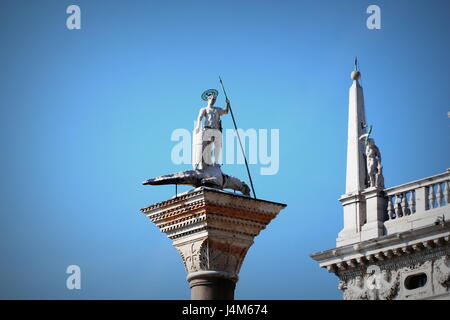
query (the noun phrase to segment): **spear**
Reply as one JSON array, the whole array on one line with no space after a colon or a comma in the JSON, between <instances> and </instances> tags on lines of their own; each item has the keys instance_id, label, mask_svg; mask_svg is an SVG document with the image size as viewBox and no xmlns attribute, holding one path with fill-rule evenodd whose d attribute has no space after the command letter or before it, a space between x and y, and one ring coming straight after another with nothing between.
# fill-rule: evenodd
<instances>
[{"instance_id":1,"label":"spear","mask_svg":"<svg viewBox=\"0 0 450 320\"><path fill-rule=\"evenodd\" d=\"M234 126L238 139L240 145L241 151L243 155L248 175L253 195L253 196L256 200L256 195L255 193L253 184L249 168L245 153L243 147L237 127L233 112L231 106L230 102L228 105L231 114ZM220 76L219 77L220 83L226 99L229 102L229 101L223 82Z\"/></svg>"}]
</instances>

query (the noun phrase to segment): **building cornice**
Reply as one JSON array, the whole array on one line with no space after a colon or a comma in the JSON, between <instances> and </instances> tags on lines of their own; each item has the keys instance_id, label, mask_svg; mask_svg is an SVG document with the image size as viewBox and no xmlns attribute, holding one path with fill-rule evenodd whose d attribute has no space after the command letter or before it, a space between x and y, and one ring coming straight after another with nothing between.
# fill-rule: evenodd
<instances>
[{"instance_id":1,"label":"building cornice","mask_svg":"<svg viewBox=\"0 0 450 320\"><path fill-rule=\"evenodd\" d=\"M330 272L336 272L339 270L346 270L363 266L368 263L379 262L406 256L419 252L435 249L439 247L450 245L450 222L442 222L442 223L402 232L360 242L356 244L343 246L337 248L319 252L309 255L319 263L320 267L325 268Z\"/></svg>"}]
</instances>

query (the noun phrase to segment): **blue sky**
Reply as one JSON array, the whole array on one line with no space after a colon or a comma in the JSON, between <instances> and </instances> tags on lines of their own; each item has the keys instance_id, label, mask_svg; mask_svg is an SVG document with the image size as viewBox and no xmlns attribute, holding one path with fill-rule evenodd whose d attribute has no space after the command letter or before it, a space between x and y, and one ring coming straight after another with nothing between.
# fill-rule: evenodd
<instances>
[{"instance_id":1,"label":"blue sky","mask_svg":"<svg viewBox=\"0 0 450 320\"><path fill-rule=\"evenodd\" d=\"M199 97L203 90L218 87L218 75L223 77L240 128L280 129L280 171L275 175L261 176L258 165L251 165L256 192L259 198L285 203L289 206L257 237L243 264L236 292L236 299L341 299L336 277L319 268L308 254L334 247L337 234L342 229L342 209L337 199L344 193L345 175L348 89L354 56L359 56L366 101L367 122L374 126L373 136L382 153L386 186L393 186L439 173L449 167L450 112L449 56L450 4L447 0L419 1L369 1L357 0L335 1L93 1L16 1L8 0L0 3L0 128L2 180L0 210L0 298L89 299L188 299L190 295L180 257L167 238L138 209L173 196L173 186L152 187L139 185L141 181L159 175L188 169L189 165L174 165L170 156L175 143L169 140L173 130L179 128L191 129L202 103ZM80 265L82 272L82 290L66 290L66 267L73 264ZM69 31L66 27L66 8L71 4L80 5L82 14L82 29ZM381 7L381 30L368 30L366 9L372 3ZM226 165L222 170L246 180L244 165ZM232 128L231 117L223 118L224 128ZM225 104L221 94L217 105Z\"/></svg>"}]
</instances>

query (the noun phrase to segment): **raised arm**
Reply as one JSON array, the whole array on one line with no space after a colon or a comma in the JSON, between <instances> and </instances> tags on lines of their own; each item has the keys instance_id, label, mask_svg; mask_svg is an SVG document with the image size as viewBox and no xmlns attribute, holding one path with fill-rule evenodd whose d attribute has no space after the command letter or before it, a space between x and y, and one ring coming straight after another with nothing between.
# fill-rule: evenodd
<instances>
[{"instance_id":1,"label":"raised arm","mask_svg":"<svg viewBox=\"0 0 450 320\"><path fill-rule=\"evenodd\" d=\"M228 114L230 110L230 102L227 98L226 100L226 104L227 104L225 109L222 109L220 113L221 115L226 114Z\"/></svg>"}]
</instances>

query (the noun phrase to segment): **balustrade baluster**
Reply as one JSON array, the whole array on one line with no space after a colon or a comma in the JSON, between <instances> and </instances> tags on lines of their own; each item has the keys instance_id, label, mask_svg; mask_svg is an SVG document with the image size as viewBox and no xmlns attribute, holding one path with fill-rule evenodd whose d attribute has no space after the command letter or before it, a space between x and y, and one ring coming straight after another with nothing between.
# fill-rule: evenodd
<instances>
[{"instance_id":1,"label":"balustrade baluster","mask_svg":"<svg viewBox=\"0 0 450 320\"><path fill-rule=\"evenodd\" d=\"M394 219L394 208L392 202L392 196L388 196L388 204L387 208L388 214L388 219L390 220Z\"/></svg>"},{"instance_id":2,"label":"balustrade baluster","mask_svg":"<svg viewBox=\"0 0 450 320\"><path fill-rule=\"evenodd\" d=\"M410 201L410 208L411 214L415 213L416 211L415 193L415 190L412 190L410 194L411 194Z\"/></svg>"},{"instance_id":3,"label":"balustrade baluster","mask_svg":"<svg viewBox=\"0 0 450 320\"><path fill-rule=\"evenodd\" d=\"M402 199L401 203L402 211L404 215L409 215L410 213L410 211L408 207L407 192L403 193L402 194Z\"/></svg>"},{"instance_id":4,"label":"balustrade baluster","mask_svg":"<svg viewBox=\"0 0 450 320\"><path fill-rule=\"evenodd\" d=\"M444 197L443 194L442 190L441 183L438 183L437 186L437 207L443 206L442 205L442 201Z\"/></svg>"},{"instance_id":5,"label":"balustrade baluster","mask_svg":"<svg viewBox=\"0 0 450 320\"><path fill-rule=\"evenodd\" d=\"M428 209L433 209L434 207L434 203L436 198L435 196L434 189L434 185L430 185L429 187L428 185Z\"/></svg>"},{"instance_id":6,"label":"balustrade baluster","mask_svg":"<svg viewBox=\"0 0 450 320\"><path fill-rule=\"evenodd\" d=\"M450 203L450 182L448 181L446 181L445 184L445 195L446 205L449 205Z\"/></svg>"},{"instance_id":7,"label":"balustrade baluster","mask_svg":"<svg viewBox=\"0 0 450 320\"><path fill-rule=\"evenodd\" d=\"M403 216L403 214L401 206L401 194L397 194L396 196L395 194L396 199L395 204L395 209L396 217L399 218Z\"/></svg>"}]
</instances>

